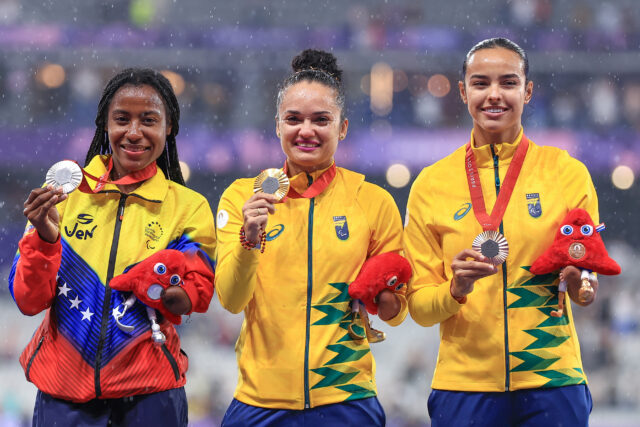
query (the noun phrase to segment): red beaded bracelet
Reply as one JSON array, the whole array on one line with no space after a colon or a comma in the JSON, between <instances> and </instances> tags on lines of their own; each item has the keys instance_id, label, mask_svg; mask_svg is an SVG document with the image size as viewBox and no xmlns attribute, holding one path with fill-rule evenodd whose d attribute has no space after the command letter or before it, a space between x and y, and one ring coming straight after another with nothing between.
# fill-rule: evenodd
<instances>
[{"instance_id":1,"label":"red beaded bracelet","mask_svg":"<svg viewBox=\"0 0 640 427\"><path fill-rule=\"evenodd\" d=\"M256 244L247 240L246 237L244 227L241 227L239 235L241 244L244 249L251 250L256 248ZM266 244L266 232L262 231L260 238L260 253L264 252Z\"/></svg>"}]
</instances>

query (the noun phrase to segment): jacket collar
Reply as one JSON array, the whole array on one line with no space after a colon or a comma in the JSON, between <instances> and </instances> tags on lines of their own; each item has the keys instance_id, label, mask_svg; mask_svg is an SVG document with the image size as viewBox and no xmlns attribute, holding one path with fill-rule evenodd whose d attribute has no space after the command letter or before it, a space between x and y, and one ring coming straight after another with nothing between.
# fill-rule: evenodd
<instances>
[{"instance_id":1,"label":"jacket collar","mask_svg":"<svg viewBox=\"0 0 640 427\"><path fill-rule=\"evenodd\" d=\"M498 157L503 164L509 164L523 136L523 130L522 127L515 140L509 143L505 142L491 145L489 144L479 147L475 146L474 134L472 129L470 140L477 167L480 168L494 167L493 162L492 146L493 148L493 152L498 155Z\"/></svg>"},{"instance_id":2,"label":"jacket collar","mask_svg":"<svg viewBox=\"0 0 640 427\"><path fill-rule=\"evenodd\" d=\"M155 175L144 182L135 190L129 194L151 201L156 201L160 202L164 200L168 191L168 181L160 168L156 165L157 171ZM94 157L86 167L87 172L95 176L102 176L107 170L106 166L108 162L110 155L99 155ZM107 183L101 192L117 192L122 193L115 184ZM95 188L95 182L88 180L90 187Z\"/></svg>"},{"instance_id":3,"label":"jacket collar","mask_svg":"<svg viewBox=\"0 0 640 427\"><path fill-rule=\"evenodd\" d=\"M290 178L290 184L294 189L297 192L301 194L309 187L309 182L307 174L313 178L314 183L318 177L332 166L336 162L333 162L329 167L319 170L314 171L308 174L305 172L302 172Z\"/></svg>"}]
</instances>

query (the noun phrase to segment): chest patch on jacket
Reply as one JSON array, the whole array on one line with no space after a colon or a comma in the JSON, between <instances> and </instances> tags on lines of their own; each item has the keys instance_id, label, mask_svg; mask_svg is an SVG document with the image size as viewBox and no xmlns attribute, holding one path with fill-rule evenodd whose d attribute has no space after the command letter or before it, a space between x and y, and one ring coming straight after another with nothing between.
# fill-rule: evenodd
<instances>
[{"instance_id":1,"label":"chest patch on jacket","mask_svg":"<svg viewBox=\"0 0 640 427\"><path fill-rule=\"evenodd\" d=\"M349 237L349 231L346 216L334 216L333 218L336 234L337 237L341 240L347 240Z\"/></svg>"},{"instance_id":2,"label":"chest patch on jacket","mask_svg":"<svg viewBox=\"0 0 640 427\"><path fill-rule=\"evenodd\" d=\"M526 196L528 208L529 213L531 217L536 218L540 217L542 213L540 198L539 193L527 193Z\"/></svg>"}]
</instances>

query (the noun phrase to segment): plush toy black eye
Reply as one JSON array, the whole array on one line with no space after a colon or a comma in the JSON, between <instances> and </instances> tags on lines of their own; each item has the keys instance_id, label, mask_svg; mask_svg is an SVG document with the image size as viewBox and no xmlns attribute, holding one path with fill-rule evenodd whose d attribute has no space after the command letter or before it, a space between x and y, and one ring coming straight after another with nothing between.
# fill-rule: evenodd
<instances>
[{"instance_id":1,"label":"plush toy black eye","mask_svg":"<svg viewBox=\"0 0 640 427\"><path fill-rule=\"evenodd\" d=\"M176 285L180 284L181 280L180 276L177 274L175 274L170 277L170 284L172 285Z\"/></svg>"},{"instance_id":2,"label":"plush toy black eye","mask_svg":"<svg viewBox=\"0 0 640 427\"><path fill-rule=\"evenodd\" d=\"M561 233L564 235L571 235L573 232L573 227L570 225L563 225L561 228Z\"/></svg>"},{"instance_id":3,"label":"plush toy black eye","mask_svg":"<svg viewBox=\"0 0 640 427\"><path fill-rule=\"evenodd\" d=\"M388 280L387 285L389 287L391 287L395 285L398 279L397 280L397 276L393 276Z\"/></svg>"},{"instance_id":4,"label":"plush toy black eye","mask_svg":"<svg viewBox=\"0 0 640 427\"><path fill-rule=\"evenodd\" d=\"M167 270L165 265L162 263L156 263L154 266L154 272L161 275L166 273Z\"/></svg>"}]
</instances>

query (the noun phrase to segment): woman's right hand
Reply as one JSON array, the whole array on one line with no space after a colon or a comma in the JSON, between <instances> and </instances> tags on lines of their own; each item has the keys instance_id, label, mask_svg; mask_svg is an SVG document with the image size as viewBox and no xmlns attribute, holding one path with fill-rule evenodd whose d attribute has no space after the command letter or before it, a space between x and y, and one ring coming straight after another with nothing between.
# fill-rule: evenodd
<instances>
[{"instance_id":1,"label":"woman's right hand","mask_svg":"<svg viewBox=\"0 0 640 427\"><path fill-rule=\"evenodd\" d=\"M454 276L452 280L450 289L451 293L454 298L462 298L473 291L475 281L480 279L497 273L497 267L490 263L488 258L478 252L471 249L465 249L459 253L453 258L451 266Z\"/></svg>"},{"instance_id":2,"label":"woman's right hand","mask_svg":"<svg viewBox=\"0 0 640 427\"><path fill-rule=\"evenodd\" d=\"M242 209L244 221L243 227L244 227L246 240L257 245L260 243L261 234L266 230L268 214L275 214L275 208L274 204L278 202L278 198L273 195L261 192L253 195L244 205Z\"/></svg>"},{"instance_id":3,"label":"woman's right hand","mask_svg":"<svg viewBox=\"0 0 640 427\"><path fill-rule=\"evenodd\" d=\"M24 209L23 213L31 224L35 227L41 239L53 244L57 241L59 233L59 215L55 206L67 198L67 194L64 194L61 188L55 188L49 184L49 186L32 190L24 204Z\"/></svg>"}]
</instances>

